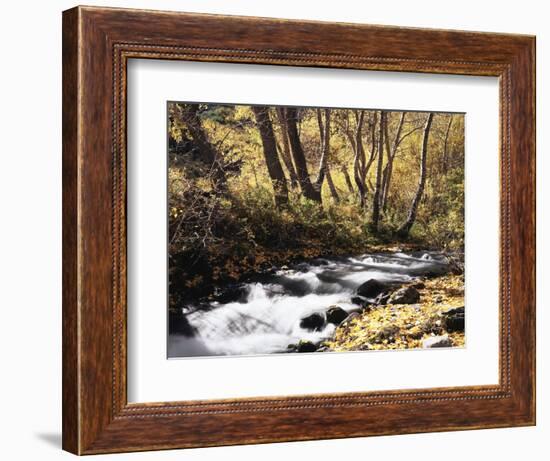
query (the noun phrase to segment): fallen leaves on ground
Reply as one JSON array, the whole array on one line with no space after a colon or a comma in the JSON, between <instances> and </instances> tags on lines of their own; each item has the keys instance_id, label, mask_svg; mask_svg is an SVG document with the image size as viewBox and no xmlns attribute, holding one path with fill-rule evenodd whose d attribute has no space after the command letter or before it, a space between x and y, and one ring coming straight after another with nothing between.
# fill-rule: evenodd
<instances>
[{"instance_id":1,"label":"fallen leaves on ground","mask_svg":"<svg viewBox=\"0 0 550 461\"><path fill-rule=\"evenodd\" d=\"M453 347L462 347L466 344L464 332L457 332L447 333L442 326L442 312L452 308L464 306L464 275L448 275L423 281L424 287L418 287L418 281L410 284L417 286L421 296L419 304L405 305L391 304L379 306L373 306L338 327L332 339L324 342L323 346L329 351L388 350L421 348L423 340L432 336L447 334L453 343Z\"/></svg>"}]
</instances>

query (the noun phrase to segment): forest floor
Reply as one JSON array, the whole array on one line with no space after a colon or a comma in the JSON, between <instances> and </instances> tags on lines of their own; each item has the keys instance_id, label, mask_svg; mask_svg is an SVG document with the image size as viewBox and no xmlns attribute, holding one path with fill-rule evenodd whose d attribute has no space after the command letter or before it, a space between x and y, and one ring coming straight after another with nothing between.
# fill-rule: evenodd
<instances>
[{"instance_id":1,"label":"forest floor","mask_svg":"<svg viewBox=\"0 0 550 461\"><path fill-rule=\"evenodd\" d=\"M345 351L407 349L422 348L426 339L446 334L451 343L446 346L461 347L465 345L464 329L455 331L446 324L445 312L464 306L464 275L446 275L439 277L425 280L421 282L416 281L409 284L417 288L420 295L420 301L415 304L391 304L375 306L371 306L356 315L352 315L337 328L332 339L320 344L323 351Z\"/></svg>"}]
</instances>

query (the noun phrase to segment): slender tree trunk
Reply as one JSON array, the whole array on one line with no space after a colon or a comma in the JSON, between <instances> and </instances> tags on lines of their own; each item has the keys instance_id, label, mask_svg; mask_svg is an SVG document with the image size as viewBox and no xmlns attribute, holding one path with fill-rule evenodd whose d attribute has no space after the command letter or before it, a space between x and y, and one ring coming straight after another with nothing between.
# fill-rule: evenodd
<instances>
[{"instance_id":1,"label":"slender tree trunk","mask_svg":"<svg viewBox=\"0 0 550 461\"><path fill-rule=\"evenodd\" d=\"M276 142L271 121L269 115L269 108L261 106L251 106L255 115L263 146L263 151L269 175L273 186L275 198L275 202L278 207L285 206L288 202L288 191L285 176L277 153Z\"/></svg>"},{"instance_id":2,"label":"slender tree trunk","mask_svg":"<svg viewBox=\"0 0 550 461\"><path fill-rule=\"evenodd\" d=\"M214 189L218 191L226 191L226 176L225 176L223 160L215 147L210 142L201 122L198 112L199 107L198 104L181 104L181 112L182 118L190 132L199 153L200 161L211 168L211 179Z\"/></svg>"},{"instance_id":3,"label":"slender tree trunk","mask_svg":"<svg viewBox=\"0 0 550 461\"><path fill-rule=\"evenodd\" d=\"M442 155L443 163L443 172L447 173L448 169L448 142L450 131L453 121L453 116L451 113L446 130L446 132L444 141L443 156Z\"/></svg>"},{"instance_id":4,"label":"slender tree trunk","mask_svg":"<svg viewBox=\"0 0 550 461\"><path fill-rule=\"evenodd\" d=\"M339 195L336 187L333 181L331 172L329 168L327 168L326 173L327 184L328 184L331 195L333 198L335 202L339 202Z\"/></svg>"},{"instance_id":5,"label":"slender tree trunk","mask_svg":"<svg viewBox=\"0 0 550 461\"><path fill-rule=\"evenodd\" d=\"M324 109L325 119L325 125L323 126L321 109L317 109L317 115L319 127L321 155L318 174L315 184L315 188L321 193L322 187L328 168L328 161L330 150L330 109Z\"/></svg>"},{"instance_id":6,"label":"slender tree trunk","mask_svg":"<svg viewBox=\"0 0 550 461\"><path fill-rule=\"evenodd\" d=\"M341 165L341 170L344 176L345 181L347 186L350 193L353 194L355 193L351 179L348 171L346 166L345 165Z\"/></svg>"},{"instance_id":7,"label":"slender tree trunk","mask_svg":"<svg viewBox=\"0 0 550 461\"><path fill-rule=\"evenodd\" d=\"M313 186L310 179L307 164L297 129L296 119L297 117L296 109L288 107L285 111L285 119L287 132L297 174L300 187L304 196L309 199L319 203L321 203L321 195Z\"/></svg>"},{"instance_id":8,"label":"slender tree trunk","mask_svg":"<svg viewBox=\"0 0 550 461\"><path fill-rule=\"evenodd\" d=\"M354 178L358 191L360 202L360 207L365 208L365 200L366 190L363 173L364 169L363 167L365 160L364 149L362 139L362 129L364 118L364 111L359 111L359 113L356 112L356 121L357 125L352 143L352 148L353 146L355 151L354 160Z\"/></svg>"},{"instance_id":9,"label":"slender tree trunk","mask_svg":"<svg viewBox=\"0 0 550 461\"><path fill-rule=\"evenodd\" d=\"M388 162L384 170L381 203L383 213L386 209L393 169L393 164L399 145L401 141L400 137L406 114L406 112L402 112L399 120L397 129L390 152L389 146L388 123L386 123L385 131L386 145L388 156Z\"/></svg>"},{"instance_id":10,"label":"slender tree trunk","mask_svg":"<svg viewBox=\"0 0 550 461\"><path fill-rule=\"evenodd\" d=\"M374 232L378 232L379 227L381 195L383 158L383 148L384 136L387 113L382 110L380 117L379 135L378 144L378 157L375 189L373 197L373 206L371 226Z\"/></svg>"},{"instance_id":11,"label":"slender tree trunk","mask_svg":"<svg viewBox=\"0 0 550 461\"><path fill-rule=\"evenodd\" d=\"M422 197L425 185L427 172L426 168L427 164L427 155L429 134L434 114L430 113L427 118L424 130L422 145L420 168L420 177L417 191L413 200L407 219L398 231L398 235L402 237L407 237L415 220L419 204Z\"/></svg>"},{"instance_id":12,"label":"slender tree trunk","mask_svg":"<svg viewBox=\"0 0 550 461\"><path fill-rule=\"evenodd\" d=\"M388 183L393 165L392 156L392 152L390 147L389 132L388 125L390 124L387 116L384 131L384 144L387 157L386 164L383 170L380 201L380 207L383 214L385 210L386 192Z\"/></svg>"},{"instance_id":13,"label":"slender tree trunk","mask_svg":"<svg viewBox=\"0 0 550 461\"><path fill-rule=\"evenodd\" d=\"M367 162L363 161L363 166L362 173L363 183L365 183L367 175L373 162L376 157L377 153L376 135L377 117L377 112L375 111L373 115L373 119L370 124L371 134L371 146L369 159Z\"/></svg>"},{"instance_id":14,"label":"slender tree trunk","mask_svg":"<svg viewBox=\"0 0 550 461\"><path fill-rule=\"evenodd\" d=\"M292 189L298 187L298 179L297 175L296 170L292 162L290 149L287 131L286 126L284 110L282 107L277 107L276 112L280 128L281 133L282 145L281 156L289 174Z\"/></svg>"},{"instance_id":15,"label":"slender tree trunk","mask_svg":"<svg viewBox=\"0 0 550 461\"><path fill-rule=\"evenodd\" d=\"M363 198L361 202L364 208L366 205L366 197L370 181L369 181L367 176L374 161L377 157L377 153L378 147L376 143L376 128L378 121L377 113L375 111L373 118L370 122L371 138L371 143L370 154L367 162L364 145L361 135L355 140L360 149L360 159L359 172L360 180L363 186Z\"/></svg>"}]
</instances>

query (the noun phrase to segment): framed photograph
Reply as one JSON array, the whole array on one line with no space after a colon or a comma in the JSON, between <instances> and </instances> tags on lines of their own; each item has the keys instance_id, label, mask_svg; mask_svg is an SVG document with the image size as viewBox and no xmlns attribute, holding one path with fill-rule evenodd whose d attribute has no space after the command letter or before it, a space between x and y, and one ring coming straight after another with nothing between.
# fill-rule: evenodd
<instances>
[{"instance_id":1,"label":"framed photograph","mask_svg":"<svg viewBox=\"0 0 550 461\"><path fill-rule=\"evenodd\" d=\"M86 454L535 425L535 39L531 36L87 7L76 7L63 13L63 448L75 454Z\"/></svg>"}]
</instances>

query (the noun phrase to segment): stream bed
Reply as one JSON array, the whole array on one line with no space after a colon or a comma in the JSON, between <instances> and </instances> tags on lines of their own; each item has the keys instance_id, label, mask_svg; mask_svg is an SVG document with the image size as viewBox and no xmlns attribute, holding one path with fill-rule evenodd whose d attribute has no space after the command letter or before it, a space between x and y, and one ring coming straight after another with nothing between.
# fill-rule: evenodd
<instances>
[{"instance_id":1,"label":"stream bed","mask_svg":"<svg viewBox=\"0 0 550 461\"><path fill-rule=\"evenodd\" d=\"M185 320L192 330L192 334L170 333L168 340L168 356L172 358L181 357L231 355L251 355L287 352L289 345L303 340L318 343L331 337L336 327L332 322L314 331L301 325L303 319L315 313L324 313L332 306L338 306L348 313L360 310L360 306L352 302L358 288L364 283L372 279L385 283L405 283L421 277L443 275L449 271L447 259L440 253L423 251L411 253L376 253L342 257L320 258L272 270L269 274L263 274L232 289L231 295L220 295L217 300L200 306L187 305L183 309Z\"/></svg>"}]
</instances>

